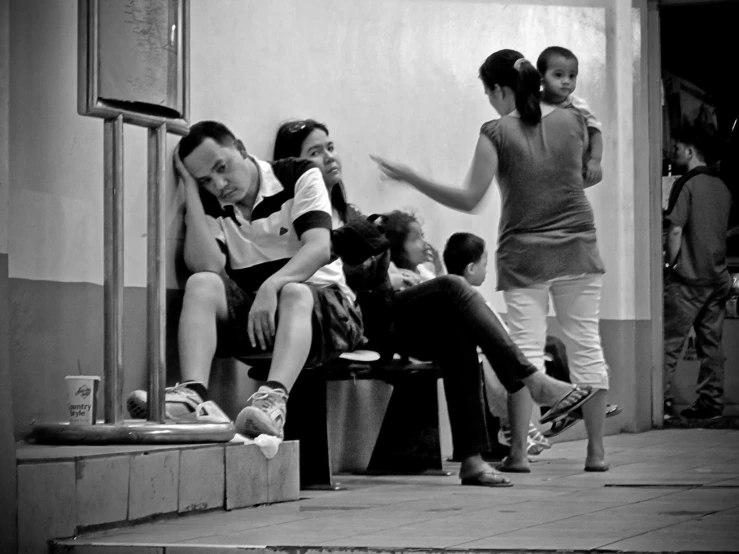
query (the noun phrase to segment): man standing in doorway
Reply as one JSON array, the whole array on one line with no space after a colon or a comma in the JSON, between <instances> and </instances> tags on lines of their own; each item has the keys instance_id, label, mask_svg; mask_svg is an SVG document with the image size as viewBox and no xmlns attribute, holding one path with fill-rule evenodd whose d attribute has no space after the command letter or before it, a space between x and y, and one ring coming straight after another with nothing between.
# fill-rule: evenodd
<instances>
[{"instance_id":1,"label":"man standing in doorway","mask_svg":"<svg viewBox=\"0 0 739 554\"><path fill-rule=\"evenodd\" d=\"M732 197L728 188L707 162L713 162L713 139L709 134L697 126L682 128L675 136L675 163L687 172L674 184L666 214L669 227L666 246L668 271L664 290L664 386L665 418L674 417L671 384L675 369L691 327L695 330L697 352L700 363L696 400L689 408L680 412L683 417L694 419L713 419L721 416L723 409L724 367L725 358L722 342L725 307L731 283L726 261L726 240Z\"/></svg>"}]
</instances>

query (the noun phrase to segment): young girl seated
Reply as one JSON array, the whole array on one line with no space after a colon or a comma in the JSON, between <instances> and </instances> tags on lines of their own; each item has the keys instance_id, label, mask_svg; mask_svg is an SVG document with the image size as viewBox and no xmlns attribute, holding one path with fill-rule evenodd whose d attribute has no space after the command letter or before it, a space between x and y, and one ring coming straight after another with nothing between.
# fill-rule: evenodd
<instances>
[{"instance_id":1,"label":"young girl seated","mask_svg":"<svg viewBox=\"0 0 739 554\"><path fill-rule=\"evenodd\" d=\"M446 273L437 250L425 241L420 221L411 213L399 210L395 210L381 217L381 223L390 244L391 260L389 271L390 280L394 290L400 291Z\"/></svg>"}]
</instances>

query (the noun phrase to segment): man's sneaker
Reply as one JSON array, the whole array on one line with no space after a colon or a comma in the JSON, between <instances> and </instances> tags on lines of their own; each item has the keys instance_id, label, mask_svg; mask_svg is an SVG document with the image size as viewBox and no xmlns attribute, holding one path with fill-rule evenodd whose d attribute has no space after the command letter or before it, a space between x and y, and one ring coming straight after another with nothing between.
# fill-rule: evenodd
<instances>
[{"instance_id":1,"label":"man's sneaker","mask_svg":"<svg viewBox=\"0 0 739 554\"><path fill-rule=\"evenodd\" d=\"M671 400L665 400L663 410L663 420L667 421L671 420L677 417Z\"/></svg>"},{"instance_id":2,"label":"man's sneaker","mask_svg":"<svg viewBox=\"0 0 739 554\"><path fill-rule=\"evenodd\" d=\"M682 416L689 419L701 419L706 420L717 419L722 416L722 409L710 406L698 400L689 407L681 412Z\"/></svg>"},{"instance_id":3,"label":"man's sneaker","mask_svg":"<svg viewBox=\"0 0 739 554\"><path fill-rule=\"evenodd\" d=\"M173 387L167 387L165 390L165 418L173 420L190 419L194 414L197 415L198 406L202 404L203 400L199 394L188 387L187 384L178 384ZM148 418L148 411L147 392L142 390L135 390L129 394L126 404L127 409L132 418L139 419L144 419Z\"/></svg>"},{"instance_id":4,"label":"man's sneaker","mask_svg":"<svg viewBox=\"0 0 739 554\"><path fill-rule=\"evenodd\" d=\"M261 433L281 438L285 437L283 431L286 418L286 403L289 395L281 389L273 389L266 386L262 386L248 399L249 405L242 410L237 417L235 424L237 433L247 437L258 437Z\"/></svg>"}]
</instances>

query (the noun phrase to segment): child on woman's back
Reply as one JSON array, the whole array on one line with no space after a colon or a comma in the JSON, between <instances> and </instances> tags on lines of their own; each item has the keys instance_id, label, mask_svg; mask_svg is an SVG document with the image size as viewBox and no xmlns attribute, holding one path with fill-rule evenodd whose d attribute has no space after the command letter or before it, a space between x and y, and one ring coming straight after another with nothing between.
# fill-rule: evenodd
<instances>
[{"instance_id":1,"label":"child on woman's back","mask_svg":"<svg viewBox=\"0 0 739 554\"><path fill-rule=\"evenodd\" d=\"M449 274L462 276L469 284L476 287L482 285L485 280L488 258L485 242L482 238L470 233L460 232L453 234L447 241L443 254L443 260ZM488 361L485 357L481 357L486 397L491 411L500 420L501 426L498 436L498 440L501 444L510 445L510 429L508 421L507 400L507 394ZM550 449L551 445L534 424L530 422L527 440L527 454L532 455L538 455L545 449ZM504 327L506 326L495 310L491 309Z\"/></svg>"},{"instance_id":2,"label":"child on woman's back","mask_svg":"<svg viewBox=\"0 0 739 554\"><path fill-rule=\"evenodd\" d=\"M563 108L571 105L580 112L585 119L588 131L589 143L584 170L585 183L589 186L598 183L602 177L601 163L603 148L601 129L601 124L589 108L585 100L573 94L577 84L578 70L578 60L573 52L565 48L557 46L551 46L542 51L537 61L536 66L542 77L543 94L542 98L544 102Z\"/></svg>"}]
</instances>

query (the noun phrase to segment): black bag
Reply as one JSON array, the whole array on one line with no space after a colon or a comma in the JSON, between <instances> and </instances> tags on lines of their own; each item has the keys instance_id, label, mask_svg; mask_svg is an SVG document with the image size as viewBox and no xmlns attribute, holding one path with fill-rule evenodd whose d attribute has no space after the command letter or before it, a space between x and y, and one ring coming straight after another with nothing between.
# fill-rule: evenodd
<instances>
[{"instance_id":1,"label":"black bag","mask_svg":"<svg viewBox=\"0 0 739 554\"><path fill-rule=\"evenodd\" d=\"M383 358L393 355L394 292L391 285L388 273L390 261L389 243L381 226L375 223L378 217L374 215L367 218L362 216L352 219L344 226L332 232L332 242L334 253L342 259L348 286L356 293L358 303L362 312L364 327L364 334L368 342L367 348L379 352Z\"/></svg>"}]
</instances>

